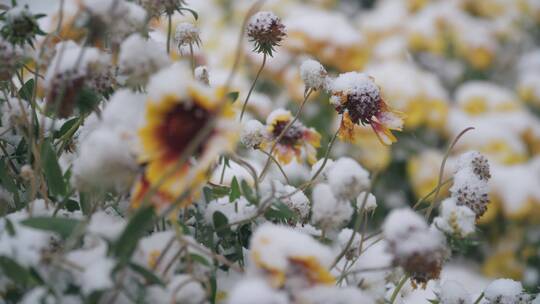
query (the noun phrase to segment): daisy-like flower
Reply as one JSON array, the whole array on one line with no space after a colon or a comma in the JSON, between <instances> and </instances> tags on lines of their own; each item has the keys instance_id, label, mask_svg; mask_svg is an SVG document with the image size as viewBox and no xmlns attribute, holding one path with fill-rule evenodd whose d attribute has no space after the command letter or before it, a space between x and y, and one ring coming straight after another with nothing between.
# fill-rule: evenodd
<instances>
[{"instance_id":1,"label":"daisy-like flower","mask_svg":"<svg viewBox=\"0 0 540 304\"><path fill-rule=\"evenodd\" d=\"M355 136L355 127L359 125L370 125L375 132L381 142L386 145L390 145L397 141L396 137L392 134L391 130L401 131L403 126L404 114L389 107L383 99L379 88L374 82L372 78L365 74L356 72L349 72L339 75L332 83L330 89L332 95L331 102L337 112L343 116L339 132L340 138L349 141L353 141Z\"/></svg>"},{"instance_id":2,"label":"daisy-like flower","mask_svg":"<svg viewBox=\"0 0 540 304\"><path fill-rule=\"evenodd\" d=\"M146 111L146 124L140 129L139 134L143 150L139 160L145 165L145 172L140 181L135 187L133 195L133 206L138 206L151 185L157 189L157 196L152 198L152 203L161 206L180 196L188 189L196 189L204 181L210 166L217 158L220 153L234 148L237 138L237 125L234 121L234 113L228 104L223 111L218 111L224 95L221 90L208 87L191 78L189 70L182 65L178 64L160 72L152 77L148 86L149 98ZM192 153L185 155L188 148L212 119L216 121L214 126ZM182 160L187 156L187 161Z\"/></svg>"},{"instance_id":3,"label":"daisy-like flower","mask_svg":"<svg viewBox=\"0 0 540 304\"><path fill-rule=\"evenodd\" d=\"M277 143L273 153L281 163L286 164L290 163L294 156L299 161L301 160L302 152L304 152L309 164L313 164L317 161L316 156L316 148L320 147L320 142L321 136L315 129L306 127L300 122L296 121L293 125L292 124ZM263 149L270 143L277 139L293 118L292 114L288 111L283 109L276 109L267 118L267 128L269 140L261 145Z\"/></svg>"},{"instance_id":4,"label":"daisy-like flower","mask_svg":"<svg viewBox=\"0 0 540 304\"><path fill-rule=\"evenodd\" d=\"M323 285L332 285L336 282L329 269L333 259L330 249L319 243L308 235L288 227L269 224L263 224L254 233L251 239L250 258L254 267L254 272L262 274L270 283L274 288L284 287L295 290L320 284Z\"/></svg>"}]
</instances>

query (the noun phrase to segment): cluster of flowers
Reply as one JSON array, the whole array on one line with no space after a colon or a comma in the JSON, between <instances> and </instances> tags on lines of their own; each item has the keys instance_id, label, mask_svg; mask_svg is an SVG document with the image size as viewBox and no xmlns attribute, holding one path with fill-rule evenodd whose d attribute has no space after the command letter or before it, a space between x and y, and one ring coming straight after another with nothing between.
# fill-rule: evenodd
<instances>
[{"instance_id":1,"label":"cluster of flowers","mask_svg":"<svg viewBox=\"0 0 540 304\"><path fill-rule=\"evenodd\" d=\"M284 0L266 4L277 13L261 10L264 1L224 4L218 1L146 0L62 0L46 14L37 14L29 6L0 6L7 13L0 15L0 88L0 303L178 303L277 304L418 303L427 301L443 304L539 304L538 289L529 288L535 277L522 284L517 276L491 281L468 268L467 250L478 247L482 222L504 202L489 183L503 180L509 165L520 164L519 172L532 172L523 189L540 178L531 171L539 162L513 156L505 142L488 149L464 135L465 124L492 126L493 115L515 114L511 120L527 117L527 122L539 122L504 89L488 82L458 82L467 73L486 73L496 60L497 36L475 18L497 19L499 15L466 0L428 4L423 1L379 1L372 10L357 9L363 18L356 26L341 12L321 9L331 1L319 0L308 5ZM410 155L406 144L423 146L431 131L437 136L456 136L445 155L430 149L433 162L424 160L421 147ZM535 129L524 123L507 132L527 135L523 142L539 143ZM534 101L533 76L519 82L521 95ZM454 63L459 71L451 76L435 68ZM399 49L404 45L413 53L410 62ZM447 87L454 87L456 103L451 105ZM530 247L527 256L534 262L538 248ZM406 181L408 173L413 189L401 190ZM524 75L536 75L533 70L523 65ZM415 205L409 203L415 198L406 191L422 197ZM397 170L391 162L391 152L399 162Z\"/></svg>"}]
</instances>

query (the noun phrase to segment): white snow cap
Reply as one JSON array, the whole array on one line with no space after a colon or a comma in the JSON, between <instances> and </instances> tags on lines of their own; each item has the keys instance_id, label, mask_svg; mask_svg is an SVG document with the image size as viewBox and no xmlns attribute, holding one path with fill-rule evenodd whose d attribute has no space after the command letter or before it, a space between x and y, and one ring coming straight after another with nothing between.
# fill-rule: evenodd
<instances>
[{"instance_id":1,"label":"white snow cap","mask_svg":"<svg viewBox=\"0 0 540 304\"><path fill-rule=\"evenodd\" d=\"M267 135L267 132L265 127L262 123L257 120L249 120L243 124L243 128L240 136L240 140L243 145L249 148L257 148L264 140Z\"/></svg>"},{"instance_id":2,"label":"white snow cap","mask_svg":"<svg viewBox=\"0 0 540 304\"><path fill-rule=\"evenodd\" d=\"M359 289L354 287L343 287L319 285L302 291L299 295L300 303L319 304L356 304L360 303L365 304L375 304L375 300L367 295Z\"/></svg>"},{"instance_id":3,"label":"white snow cap","mask_svg":"<svg viewBox=\"0 0 540 304\"><path fill-rule=\"evenodd\" d=\"M366 212L372 212L376 209L377 205L376 198L372 193L364 192L362 192L357 198L357 208L361 209L364 199L366 199L366 203L364 207ZM367 195L367 198L364 197Z\"/></svg>"},{"instance_id":4,"label":"white snow cap","mask_svg":"<svg viewBox=\"0 0 540 304\"><path fill-rule=\"evenodd\" d=\"M251 17L247 25L248 29L252 28L257 30L258 31L265 32L269 31L271 26L273 22L280 19L279 17L272 12L266 11L259 11Z\"/></svg>"},{"instance_id":5,"label":"white snow cap","mask_svg":"<svg viewBox=\"0 0 540 304\"><path fill-rule=\"evenodd\" d=\"M497 279L488 285L484 291L485 297L490 303L511 304L524 304L528 302L524 301L531 297L523 292L523 287L521 283L510 279Z\"/></svg>"},{"instance_id":6,"label":"white snow cap","mask_svg":"<svg viewBox=\"0 0 540 304\"><path fill-rule=\"evenodd\" d=\"M455 281L445 281L440 288L440 293L438 294L441 304L472 304L471 295L466 291L462 285Z\"/></svg>"},{"instance_id":7,"label":"white snow cap","mask_svg":"<svg viewBox=\"0 0 540 304\"><path fill-rule=\"evenodd\" d=\"M315 225L323 229L330 230L336 230L344 226L350 219L354 211L349 201L339 199L335 197L330 186L322 183L315 186L312 195L313 202L311 222Z\"/></svg>"},{"instance_id":8,"label":"white snow cap","mask_svg":"<svg viewBox=\"0 0 540 304\"><path fill-rule=\"evenodd\" d=\"M121 43L118 61L119 72L122 76L127 77L126 82L130 85L137 86L144 85L150 76L162 68L170 64L170 60L164 48L155 41L143 38L140 34L136 33L131 35Z\"/></svg>"},{"instance_id":9,"label":"white snow cap","mask_svg":"<svg viewBox=\"0 0 540 304\"><path fill-rule=\"evenodd\" d=\"M369 95L373 99L378 99L380 96L380 90L371 77L364 73L354 72L348 72L341 74L331 82L329 89L332 94L345 94L354 93L360 95Z\"/></svg>"},{"instance_id":10,"label":"white snow cap","mask_svg":"<svg viewBox=\"0 0 540 304\"><path fill-rule=\"evenodd\" d=\"M342 157L334 162L332 166L328 170L327 177L328 175L328 182L335 196L342 200L354 200L362 192L367 190L370 185L369 173L354 159L347 157Z\"/></svg>"},{"instance_id":11,"label":"white snow cap","mask_svg":"<svg viewBox=\"0 0 540 304\"><path fill-rule=\"evenodd\" d=\"M285 203L289 208L292 211L298 216L299 221L304 221L308 219L310 211L310 201L306 196L303 191L298 191L298 189L292 186L283 184L277 180L272 181L275 188L275 197L281 197L286 196L286 198L280 200Z\"/></svg>"},{"instance_id":12,"label":"white snow cap","mask_svg":"<svg viewBox=\"0 0 540 304\"><path fill-rule=\"evenodd\" d=\"M300 73L303 81L304 81L306 88L311 88L317 90L322 89L326 86L327 80L327 72L323 66L318 61L311 59L303 61L300 67Z\"/></svg>"},{"instance_id":13,"label":"white snow cap","mask_svg":"<svg viewBox=\"0 0 540 304\"><path fill-rule=\"evenodd\" d=\"M382 229L384 235L386 239L394 241L398 241L403 238L407 236L411 231L418 230L425 230L429 228L424 218L409 208L402 208L398 209L392 210L385 220Z\"/></svg>"},{"instance_id":14,"label":"white snow cap","mask_svg":"<svg viewBox=\"0 0 540 304\"><path fill-rule=\"evenodd\" d=\"M334 162L332 159L328 158L324 167L319 175L316 180L317 181L327 181L327 173L329 168L331 167ZM322 166L324 162L324 158L318 160L315 164L313 164L311 168L310 177L313 178L318 171Z\"/></svg>"}]
</instances>

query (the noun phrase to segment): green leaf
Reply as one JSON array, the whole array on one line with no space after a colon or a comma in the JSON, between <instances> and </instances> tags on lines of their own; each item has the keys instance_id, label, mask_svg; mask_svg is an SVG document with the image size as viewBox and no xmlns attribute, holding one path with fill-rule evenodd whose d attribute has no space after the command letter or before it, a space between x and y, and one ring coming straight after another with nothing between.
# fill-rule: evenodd
<instances>
[{"instance_id":1,"label":"green leaf","mask_svg":"<svg viewBox=\"0 0 540 304\"><path fill-rule=\"evenodd\" d=\"M49 139L48 139L43 142L41 153L41 159L43 166L44 173L50 193L55 196L60 196L66 194L66 183L62 174L61 169L59 165L56 153Z\"/></svg>"},{"instance_id":2,"label":"green leaf","mask_svg":"<svg viewBox=\"0 0 540 304\"><path fill-rule=\"evenodd\" d=\"M27 269L23 267L15 261L9 258L4 256L0 256L0 267L2 270L2 272L16 284L22 286L26 286L30 285L33 281L32 275Z\"/></svg>"},{"instance_id":3,"label":"green leaf","mask_svg":"<svg viewBox=\"0 0 540 304\"><path fill-rule=\"evenodd\" d=\"M65 122L59 130L55 132L54 138L60 138L64 135L68 133L68 131L72 130L74 127L78 122L80 118L79 117L75 117ZM73 135L77 129L76 129L71 132Z\"/></svg>"},{"instance_id":4,"label":"green leaf","mask_svg":"<svg viewBox=\"0 0 540 304\"><path fill-rule=\"evenodd\" d=\"M34 79L30 79L21 87L18 93L20 97L21 98L27 101L31 101L32 99L33 94L34 90Z\"/></svg>"},{"instance_id":5,"label":"green leaf","mask_svg":"<svg viewBox=\"0 0 540 304\"><path fill-rule=\"evenodd\" d=\"M143 277L149 285L156 285L165 286L165 285L159 277L151 271L137 264L130 262L129 267Z\"/></svg>"},{"instance_id":6,"label":"green leaf","mask_svg":"<svg viewBox=\"0 0 540 304\"><path fill-rule=\"evenodd\" d=\"M268 219L272 219L276 220L283 221L296 218L296 214L292 211L291 211L287 205L281 202L276 202L278 203L273 204L272 208L270 208L266 211L265 215Z\"/></svg>"},{"instance_id":7,"label":"green leaf","mask_svg":"<svg viewBox=\"0 0 540 304\"><path fill-rule=\"evenodd\" d=\"M215 228L217 236L224 237L228 235L232 232L228 226L228 220L226 216L221 212L219 211L215 211L213 215L213 224Z\"/></svg>"},{"instance_id":8,"label":"green leaf","mask_svg":"<svg viewBox=\"0 0 540 304\"><path fill-rule=\"evenodd\" d=\"M257 199L254 192L246 180L242 180L241 183L242 192L244 196L251 204L256 205L257 205Z\"/></svg>"},{"instance_id":9,"label":"green leaf","mask_svg":"<svg viewBox=\"0 0 540 304\"><path fill-rule=\"evenodd\" d=\"M154 211L152 206L148 206L139 209L132 217L115 244L113 250L114 255L123 263L128 262L132 254L135 249L140 238L146 233L149 228L151 228L154 217Z\"/></svg>"},{"instance_id":10,"label":"green leaf","mask_svg":"<svg viewBox=\"0 0 540 304\"><path fill-rule=\"evenodd\" d=\"M14 236L16 232L14 226L12 222L9 218L6 217L4 218L5 222L5 226L7 231L10 236Z\"/></svg>"},{"instance_id":11,"label":"green leaf","mask_svg":"<svg viewBox=\"0 0 540 304\"><path fill-rule=\"evenodd\" d=\"M240 187L237 179L235 178L237 177L233 177L231 184L231 188L229 196L229 201L232 202L236 200L241 197Z\"/></svg>"},{"instance_id":12,"label":"green leaf","mask_svg":"<svg viewBox=\"0 0 540 304\"><path fill-rule=\"evenodd\" d=\"M196 254L190 254L190 258L195 261L206 266L211 266L210 262L204 257Z\"/></svg>"},{"instance_id":13,"label":"green leaf","mask_svg":"<svg viewBox=\"0 0 540 304\"><path fill-rule=\"evenodd\" d=\"M76 226L80 224L80 221L78 220L68 218L56 217L32 217L34 218L29 218L20 222L24 225L37 229L44 230L56 233L65 239L71 235Z\"/></svg>"},{"instance_id":14,"label":"green leaf","mask_svg":"<svg viewBox=\"0 0 540 304\"><path fill-rule=\"evenodd\" d=\"M227 94L227 98L231 101L231 103L237 102L235 101L237 100L239 96L239 92L237 91L233 91L235 92L230 92Z\"/></svg>"},{"instance_id":15,"label":"green leaf","mask_svg":"<svg viewBox=\"0 0 540 304\"><path fill-rule=\"evenodd\" d=\"M8 160L4 158L0 158L0 179L2 186L10 192L14 194L16 194L18 190L14 178L10 176L9 171L8 173L7 162Z\"/></svg>"}]
</instances>

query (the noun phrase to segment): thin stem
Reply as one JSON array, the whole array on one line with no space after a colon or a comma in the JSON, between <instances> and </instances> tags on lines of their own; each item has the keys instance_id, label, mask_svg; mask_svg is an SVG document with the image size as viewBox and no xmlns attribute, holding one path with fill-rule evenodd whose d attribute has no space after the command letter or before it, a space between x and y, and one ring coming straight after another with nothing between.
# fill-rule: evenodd
<instances>
[{"instance_id":1,"label":"thin stem","mask_svg":"<svg viewBox=\"0 0 540 304\"><path fill-rule=\"evenodd\" d=\"M274 140L270 150L269 155L272 155L277 145L286 133L294 124L299 118L304 106L309 98L309 97L313 91L312 89L308 89L304 95L304 98L295 116L286 126L281 132L275 140ZM266 173L269 168L271 159L269 157L266 162L260 175L259 179L263 179Z\"/></svg>"},{"instance_id":2,"label":"thin stem","mask_svg":"<svg viewBox=\"0 0 540 304\"><path fill-rule=\"evenodd\" d=\"M168 22L167 39L166 46L167 54L170 54L170 44L172 29L172 14L168 14Z\"/></svg>"},{"instance_id":3,"label":"thin stem","mask_svg":"<svg viewBox=\"0 0 540 304\"><path fill-rule=\"evenodd\" d=\"M483 291L475 301L474 304L479 304L481 300L482 300L484 296L484 292Z\"/></svg>"},{"instance_id":4,"label":"thin stem","mask_svg":"<svg viewBox=\"0 0 540 304\"><path fill-rule=\"evenodd\" d=\"M432 189L432 191L427 194L423 197L419 199L413 207L413 209L416 209L423 203L431 196L437 191L437 187L436 187ZM453 181L453 177L446 179L441 185L441 187Z\"/></svg>"},{"instance_id":5,"label":"thin stem","mask_svg":"<svg viewBox=\"0 0 540 304\"><path fill-rule=\"evenodd\" d=\"M407 276L406 274L400 281L394 290L390 300L390 304L393 304L395 301L398 295L400 290L401 290L405 283L409 278L408 274Z\"/></svg>"},{"instance_id":6,"label":"thin stem","mask_svg":"<svg viewBox=\"0 0 540 304\"><path fill-rule=\"evenodd\" d=\"M256 83L266 63L267 56L266 53L264 53L262 63L259 69L247 95L242 108L239 120L241 121L243 117L249 101L249 99L254 89Z\"/></svg>"},{"instance_id":7,"label":"thin stem","mask_svg":"<svg viewBox=\"0 0 540 304\"><path fill-rule=\"evenodd\" d=\"M277 159L268 152L264 151L265 150L260 149L261 152L268 156L268 158L269 162L270 160L274 162L277 166L284 177L287 184L290 184L288 177L285 172L281 165L279 163ZM259 177L259 179L261 178L263 177Z\"/></svg>"},{"instance_id":8,"label":"thin stem","mask_svg":"<svg viewBox=\"0 0 540 304\"><path fill-rule=\"evenodd\" d=\"M192 72L193 76L195 76L195 59L194 55L193 44L191 43L189 43L190 52L190 56Z\"/></svg>"},{"instance_id":9,"label":"thin stem","mask_svg":"<svg viewBox=\"0 0 540 304\"><path fill-rule=\"evenodd\" d=\"M449 156L451 151L457 143L462 136L467 132L474 129L474 127L468 127L459 133L448 148L441 164L441 166L439 172L438 183L433 201L428 210L427 215L426 213L426 218L429 219L432 212L437 202L438 196L440 192L440 190L442 186L442 181L446 162Z\"/></svg>"}]
</instances>

